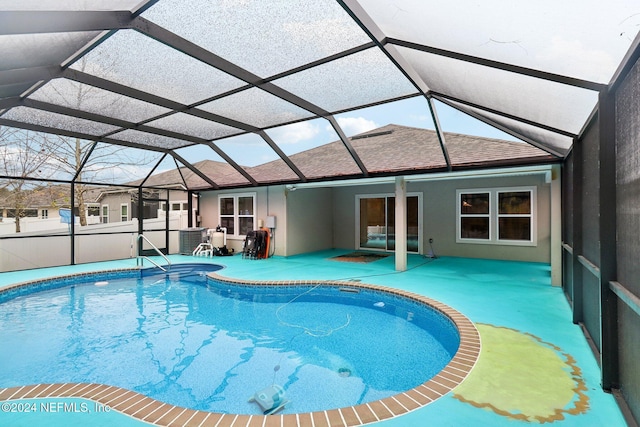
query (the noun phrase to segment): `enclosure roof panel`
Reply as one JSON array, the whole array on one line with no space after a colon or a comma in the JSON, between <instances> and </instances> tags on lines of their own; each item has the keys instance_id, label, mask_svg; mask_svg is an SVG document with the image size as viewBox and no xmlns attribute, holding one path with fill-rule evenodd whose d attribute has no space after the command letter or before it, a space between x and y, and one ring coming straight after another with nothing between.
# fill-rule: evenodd
<instances>
[{"instance_id":1,"label":"enclosure roof panel","mask_svg":"<svg viewBox=\"0 0 640 427\"><path fill-rule=\"evenodd\" d=\"M565 158L597 108L600 93L606 92L628 54L639 45L640 16L636 0L573 0L562 2L524 0L511 5L501 1L369 0L112 0L0 0L0 125L150 151L175 159L187 172L180 179L188 188L197 189L263 185L274 183L409 173L415 170L450 170L463 164L475 166ZM447 126L427 134L397 130L393 137L366 140L350 137L394 120L383 115L372 120L360 112L410 98L422 99L435 127L439 127L438 110L444 107L433 99L523 141L541 153L531 156L511 150L507 159L468 139L463 152L456 151L459 138ZM209 177L203 159L227 164L227 174L217 170ZM413 156L396 156L400 144L409 148ZM402 111L406 116L423 116L425 111ZM467 152L478 161L465 162ZM188 160L179 155L182 149L189 154Z\"/></svg>"},{"instance_id":2,"label":"enclosure roof panel","mask_svg":"<svg viewBox=\"0 0 640 427\"><path fill-rule=\"evenodd\" d=\"M335 0L218 1L185 0L162 0L143 13L143 17L263 78L270 77L371 41Z\"/></svg>"},{"instance_id":3,"label":"enclosure roof panel","mask_svg":"<svg viewBox=\"0 0 640 427\"><path fill-rule=\"evenodd\" d=\"M358 0L359 5L387 37L520 66L597 82L608 83L637 33L640 19L636 2L624 0L612 0L605 3L599 0L574 0L559 2L552 0L527 0L515 2L506 2L498 0L444 2L436 0L397 0L392 2L376 0Z\"/></svg>"}]
</instances>

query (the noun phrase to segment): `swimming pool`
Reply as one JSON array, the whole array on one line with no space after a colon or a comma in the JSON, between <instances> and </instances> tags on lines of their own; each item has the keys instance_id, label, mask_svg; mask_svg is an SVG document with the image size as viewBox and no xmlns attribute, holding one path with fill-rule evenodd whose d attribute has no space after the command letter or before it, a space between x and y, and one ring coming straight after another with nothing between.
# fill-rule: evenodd
<instances>
[{"instance_id":1,"label":"swimming pool","mask_svg":"<svg viewBox=\"0 0 640 427\"><path fill-rule=\"evenodd\" d=\"M164 276L143 275L132 285L121 284L118 272L105 276L92 276L86 285L76 283L30 296L4 293L5 307L16 306L18 310L7 310L0 322L20 324L12 333L2 324L3 339L16 349L25 342L37 343L20 351L29 357L11 354L11 360L35 359L47 369L38 371L26 364L20 369L12 363L12 374L1 386L48 382L90 382L115 384L172 404L208 411L239 413L262 413L257 404L247 401L254 393L271 384L283 385L289 400L284 412L308 412L375 401L418 387L439 372L456 353L458 346L458 333L451 320L423 302L354 283L263 285L233 283L223 280L208 280L202 273L174 274ZM70 374L60 377L61 363L51 367L52 354L65 354ZM18 319L16 312L37 312L34 324ZM45 323L49 332L38 337L34 334ZM36 289L59 286L63 284L40 283ZM130 355L143 355L143 362L132 362ZM117 367L110 378L103 375L113 366ZM435 324L440 332L424 335ZM105 328L113 332L105 337L99 337ZM213 372L214 365L223 365L222 371ZM431 361L429 353L444 356ZM312 305L320 305L320 310L312 310ZM213 346L218 341L224 350ZM232 314L223 319L221 313ZM185 283L176 280L181 275Z\"/></svg>"}]
</instances>

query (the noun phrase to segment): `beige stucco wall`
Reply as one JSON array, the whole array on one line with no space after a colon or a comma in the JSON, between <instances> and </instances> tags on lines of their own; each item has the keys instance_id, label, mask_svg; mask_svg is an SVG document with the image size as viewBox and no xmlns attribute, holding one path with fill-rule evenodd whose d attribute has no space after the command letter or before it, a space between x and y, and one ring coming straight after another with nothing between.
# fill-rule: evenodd
<instances>
[{"instance_id":1,"label":"beige stucco wall","mask_svg":"<svg viewBox=\"0 0 640 427\"><path fill-rule=\"evenodd\" d=\"M287 233L286 256L328 249L333 248L334 226L332 188L301 188L294 191L286 191L287 213Z\"/></svg>"},{"instance_id":2,"label":"beige stucco wall","mask_svg":"<svg viewBox=\"0 0 640 427\"><path fill-rule=\"evenodd\" d=\"M286 255L286 229L285 186L273 186L271 187L264 187L233 190L202 192L200 198L200 204L201 226L207 228L216 228L219 222L218 211L218 196L225 194L254 194L256 199L256 219L265 221L267 216L276 216L276 227L272 236L275 246L275 255ZM238 252L242 250L244 239L229 237L227 240L227 247Z\"/></svg>"},{"instance_id":3,"label":"beige stucco wall","mask_svg":"<svg viewBox=\"0 0 640 427\"><path fill-rule=\"evenodd\" d=\"M426 254L430 251L428 238L433 238L433 247L436 255L542 262L550 262L550 186L545 181L544 174L503 178L480 178L417 182L408 182L406 192L423 194L423 236L421 253ZM520 246L493 244L456 243L456 190L462 189L503 188L537 186L537 246ZM394 193L394 185L378 185L334 188L334 245L338 248L352 249L356 247L355 218L356 210L355 205L356 195Z\"/></svg>"},{"instance_id":4,"label":"beige stucco wall","mask_svg":"<svg viewBox=\"0 0 640 427\"><path fill-rule=\"evenodd\" d=\"M121 222L121 205L125 203L128 207L128 215L130 220L132 215L131 206L131 195L128 193L116 193L114 194L108 194L103 197L100 201L100 216L102 216L102 206L106 204L110 207L108 208L109 216L109 223Z\"/></svg>"},{"instance_id":5,"label":"beige stucco wall","mask_svg":"<svg viewBox=\"0 0 640 427\"><path fill-rule=\"evenodd\" d=\"M550 185L545 182L545 175L540 174L499 178L477 178L416 182L408 182L407 192L422 194L423 206L423 229L421 253L426 255L430 250L428 239L432 237L434 252L439 256L451 256L544 262L550 262ZM306 188L300 186L293 192L284 186L262 187L256 189L212 192L203 193L200 200L202 226L215 229L218 219L218 194L255 193L257 198L257 218L264 220L268 214L276 216L277 226L275 232L275 255L286 256L334 248L356 249L356 195L394 194L394 184L346 186L330 188ZM497 244L456 243L456 189L505 188L535 186L537 190L537 244L533 246L520 246ZM228 246L239 252L242 247L242 241L228 240Z\"/></svg>"}]
</instances>

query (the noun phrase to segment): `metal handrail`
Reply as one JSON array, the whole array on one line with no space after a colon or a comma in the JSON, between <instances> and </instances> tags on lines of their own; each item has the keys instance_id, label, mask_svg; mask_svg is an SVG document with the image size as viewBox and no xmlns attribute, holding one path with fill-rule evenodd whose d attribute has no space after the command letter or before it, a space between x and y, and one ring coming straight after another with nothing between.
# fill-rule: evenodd
<instances>
[{"instance_id":1,"label":"metal handrail","mask_svg":"<svg viewBox=\"0 0 640 427\"><path fill-rule=\"evenodd\" d=\"M136 242L139 246L140 242L140 239L144 239L167 263L170 270L171 266L171 262L147 237L142 234L138 234L136 238ZM143 260L146 259L166 273L168 271L163 267L148 257L138 253L136 261L136 265L143 266Z\"/></svg>"}]
</instances>

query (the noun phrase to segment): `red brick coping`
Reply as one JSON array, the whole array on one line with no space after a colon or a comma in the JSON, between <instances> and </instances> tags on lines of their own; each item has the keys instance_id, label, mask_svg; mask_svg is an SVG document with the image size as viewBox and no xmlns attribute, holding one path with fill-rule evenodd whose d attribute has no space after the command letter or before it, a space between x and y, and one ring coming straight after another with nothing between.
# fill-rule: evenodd
<instances>
[{"instance_id":1,"label":"red brick coping","mask_svg":"<svg viewBox=\"0 0 640 427\"><path fill-rule=\"evenodd\" d=\"M383 399L358 405L309 413L262 415L241 415L214 413L179 407L158 401L138 393L118 387L91 383L69 383L29 385L0 389L0 401L25 399L62 398L81 398L90 400L137 419L160 426L219 427L229 426L238 427L344 427L357 426L399 416L427 405L448 393L463 381L476 363L481 346L479 333L471 321L451 307L421 295L387 287L358 283L351 281L254 281L224 277L210 272L209 277L219 281L237 284L282 286L315 285L373 289L397 295L426 304L442 313L454 322L460 334L459 349L447 366L434 377L417 387Z\"/></svg>"}]
</instances>

